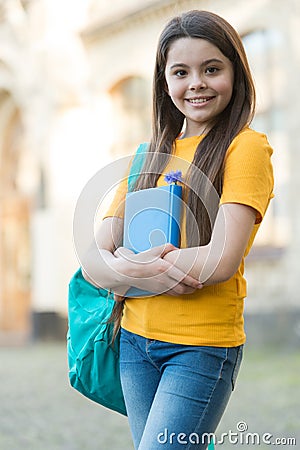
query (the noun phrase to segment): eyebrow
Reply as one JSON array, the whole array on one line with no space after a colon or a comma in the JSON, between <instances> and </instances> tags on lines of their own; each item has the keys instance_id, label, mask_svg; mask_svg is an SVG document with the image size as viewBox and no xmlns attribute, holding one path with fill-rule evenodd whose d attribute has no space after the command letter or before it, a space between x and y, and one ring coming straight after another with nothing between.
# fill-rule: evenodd
<instances>
[{"instance_id":1,"label":"eyebrow","mask_svg":"<svg viewBox=\"0 0 300 450\"><path fill-rule=\"evenodd\" d=\"M201 67L205 66L212 63L219 63L223 64L225 63L221 60L216 58L212 58L207 60L206 60L201 63ZM173 68L179 67L188 68L189 66L183 63L175 63L169 68L171 69L175 69Z\"/></svg>"}]
</instances>

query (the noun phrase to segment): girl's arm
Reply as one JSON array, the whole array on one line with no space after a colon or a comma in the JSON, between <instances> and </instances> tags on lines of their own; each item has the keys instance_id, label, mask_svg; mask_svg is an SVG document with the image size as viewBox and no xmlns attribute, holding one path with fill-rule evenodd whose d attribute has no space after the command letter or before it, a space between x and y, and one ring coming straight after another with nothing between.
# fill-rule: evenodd
<instances>
[{"instance_id":1,"label":"girl's arm","mask_svg":"<svg viewBox=\"0 0 300 450\"><path fill-rule=\"evenodd\" d=\"M85 257L81 262L83 275L86 280L92 284L108 289L112 289L118 295L123 296L131 286L152 292L158 293L167 292L171 295L176 295L194 292L195 289L201 287L199 281L186 274L172 264L162 258L169 252L176 248L170 244L163 246L154 248L136 255L133 253L122 248L116 252L123 230L123 220L115 217L113 218L106 218L102 223L96 235L97 248L88 252Z\"/></svg>"},{"instance_id":2,"label":"girl's arm","mask_svg":"<svg viewBox=\"0 0 300 450\"><path fill-rule=\"evenodd\" d=\"M81 268L84 278L90 283L96 286L108 289L112 289L121 285L122 281L121 275L118 269L117 261L113 254L122 234L123 221L121 219L112 217L104 220L100 226L95 237L97 246L94 246L89 250L81 261Z\"/></svg>"},{"instance_id":3,"label":"girl's arm","mask_svg":"<svg viewBox=\"0 0 300 450\"><path fill-rule=\"evenodd\" d=\"M174 264L177 268L197 279L203 284L208 285L226 281L232 277L236 272L241 262L255 222L256 216L256 210L249 206L235 203L228 203L220 206L214 226L210 243L205 246L174 250L165 255L164 259L169 262Z\"/></svg>"}]
</instances>

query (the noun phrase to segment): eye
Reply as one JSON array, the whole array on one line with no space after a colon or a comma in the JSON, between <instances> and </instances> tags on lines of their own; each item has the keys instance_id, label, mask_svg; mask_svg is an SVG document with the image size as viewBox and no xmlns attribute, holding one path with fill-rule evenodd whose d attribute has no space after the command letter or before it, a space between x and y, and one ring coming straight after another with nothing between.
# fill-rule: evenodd
<instances>
[{"instance_id":1,"label":"eye","mask_svg":"<svg viewBox=\"0 0 300 450\"><path fill-rule=\"evenodd\" d=\"M216 67L207 67L205 71L207 74L214 74L220 70L221 69L219 69Z\"/></svg>"},{"instance_id":2,"label":"eye","mask_svg":"<svg viewBox=\"0 0 300 450\"><path fill-rule=\"evenodd\" d=\"M178 69L175 73L174 71L174 75L176 75L178 77L184 77L187 73L185 70L181 69L179 71Z\"/></svg>"}]
</instances>

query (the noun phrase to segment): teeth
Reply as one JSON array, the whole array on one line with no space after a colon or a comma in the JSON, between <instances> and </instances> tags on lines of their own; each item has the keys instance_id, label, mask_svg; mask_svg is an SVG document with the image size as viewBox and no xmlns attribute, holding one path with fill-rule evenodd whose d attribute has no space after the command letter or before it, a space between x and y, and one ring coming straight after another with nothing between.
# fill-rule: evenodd
<instances>
[{"instance_id":1,"label":"teeth","mask_svg":"<svg viewBox=\"0 0 300 450\"><path fill-rule=\"evenodd\" d=\"M199 99L189 99L189 102L194 103L203 103L208 101L210 99L208 98L205 99L203 98Z\"/></svg>"}]
</instances>

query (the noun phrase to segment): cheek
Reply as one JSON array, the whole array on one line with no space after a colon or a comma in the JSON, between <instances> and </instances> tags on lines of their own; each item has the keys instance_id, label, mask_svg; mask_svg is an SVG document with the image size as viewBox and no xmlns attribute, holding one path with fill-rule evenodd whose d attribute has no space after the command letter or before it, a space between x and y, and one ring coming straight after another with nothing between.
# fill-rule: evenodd
<instances>
[{"instance_id":1,"label":"cheek","mask_svg":"<svg viewBox=\"0 0 300 450\"><path fill-rule=\"evenodd\" d=\"M165 73L164 82L164 88L165 92L167 92L170 96L171 89L172 87L168 76Z\"/></svg>"},{"instance_id":2,"label":"cheek","mask_svg":"<svg viewBox=\"0 0 300 450\"><path fill-rule=\"evenodd\" d=\"M167 76L165 83L165 90L172 99L176 99L180 94L182 89L181 88L179 83L173 82L175 81L171 79L170 81Z\"/></svg>"},{"instance_id":3,"label":"cheek","mask_svg":"<svg viewBox=\"0 0 300 450\"><path fill-rule=\"evenodd\" d=\"M182 90L177 86L175 86L171 84L172 85L168 85L167 90L167 91L169 95L173 101L174 102L178 101L182 96Z\"/></svg>"},{"instance_id":4,"label":"cheek","mask_svg":"<svg viewBox=\"0 0 300 450\"><path fill-rule=\"evenodd\" d=\"M231 79L223 79L225 80L220 80L218 86L218 92L223 95L224 99L225 101L225 98L228 102L231 98L233 90L233 83Z\"/></svg>"},{"instance_id":5,"label":"cheek","mask_svg":"<svg viewBox=\"0 0 300 450\"><path fill-rule=\"evenodd\" d=\"M165 77L164 86L164 90L169 96L169 91L170 93L168 83Z\"/></svg>"}]
</instances>

